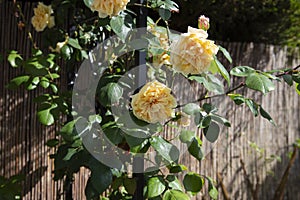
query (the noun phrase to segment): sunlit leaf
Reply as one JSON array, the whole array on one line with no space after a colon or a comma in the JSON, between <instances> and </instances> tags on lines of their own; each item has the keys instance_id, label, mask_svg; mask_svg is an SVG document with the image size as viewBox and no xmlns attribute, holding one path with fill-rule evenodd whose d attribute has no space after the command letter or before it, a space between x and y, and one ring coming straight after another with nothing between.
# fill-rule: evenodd
<instances>
[{"instance_id":1,"label":"sunlit leaf","mask_svg":"<svg viewBox=\"0 0 300 200\"><path fill-rule=\"evenodd\" d=\"M18 67L21 63L23 59L18 53L18 52L13 50L11 51L10 52L8 56L8 60L11 66L14 67Z\"/></svg>"},{"instance_id":2,"label":"sunlit leaf","mask_svg":"<svg viewBox=\"0 0 300 200\"><path fill-rule=\"evenodd\" d=\"M194 137L192 141L189 145L188 148L188 152L194 157L198 160L200 161L202 160L204 156L203 152L201 148L202 144L202 141L198 138Z\"/></svg>"},{"instance_id":3,"label":"sunlit leaf","mask_svg":"<svg viewBox=\"0 0 300 200\"><path fill-rule=\"evenodd\" d=\"M168 175L166 178L166 179L168 182L168 187L175 190L183 191L183 190L182 186L180 182L175 175Z\"/></svg>"},{"instance_id":4,"label":"sunlit leaf","mask_svg":"<svg viewBox=\"0 0 300 200\"><path fill-rule=\"evenodd\" d=\"M256 71L255 70L255 69L252 68L248 66L236 66L238 67L233 67L235 68L231 69L230 74L236 76L240 77L244 77L248 76Z\"/></svg>"},{"instance_id":5,"label":"sunlit leaf","mask_svg":"<svg viewBox=\"0 0 300 200\"><path fill-rule=\"evenodd\" d=\"M21 84L25 83L29 80L30 76L26 75L22 76L19 76L11 80L10 81L8 85L6 87L9 89L14 89L18 88Z\"/></svg>"},{"instance_id":6,"label":"sunlit leaf","mask_svg":"<svg viewBox=\"0 0 300 200\"><path fill-rule=\"evenodd\" d=\"M77 49L82 49L82 48L79 44L78 39L69 38L68 40L68 44Z\"/></svg>"},{"instance_id":7,"label":"sunlit leaf","mask_svg":"<svg viewBox=\"0 0 300 200\"><path fill-rule=\"evenodd\" d=\"M190 200L190 197L186 194L181 191L177 190L168 190L164 193L163 198L163 200Z\"/></svg>"},{"instance_id":8,"label":"sunlit leaf","mask_svg":"<svg viewBox=\"0 0 300 200\"><path fill-rule=\"evenodd\" d=\"M216 64L220 73L224 78L227 82L228 84L228 86L230 86L230 82L231 83L229 74L225 67L223 66L221 62L220 63L216 57L214 60L214 61Z\"/></svg>"},{"instance_id":9,"label":"sunlit leaf","mask_svg":"<svg viewBox=\"0 0 300 200\"><path fill-rule=\"evenodd\" d=\"M214 181L209 177L205 177L208 179L208 186L209 196L213 199L215 200L218 199L218 191L215 187L214 185Z\"/></svg>"},{"instance_id":10,"label":"sunlit leaf","mask_svg":"<svg viewBox=\"0 0 300 200\"><path fill-rule=\"evenodd\" d=\"M219 49L230 63L232 63L232 59L228 51L224 48L220 46L219 45Z\"/></svg>"},{"instance_id":11,"label":"sunlit leaf","mask_svg":"<svg viewBox=\"0 0 300 200\"><path fill-rule=\"evenodd\" d=\"M275 89L275 86L273 82L268 78L264 75L257 73L253 73L248 76L247 77L246 81L246 85L248 88L262 92L264 94L269 93L267 92L271 91Z\"/></svg>"},{"instance_id":12,"label":"sunlit leaf","mask_svg":"<svg viewBox=\"0 0 300 200\"><path fill-rule=\"evenodd\" d=\"M151 138L150 142L151 146L155 149L157 153L163 157L164 159L170 163L177 161L179 158L179 151L176 146L166 141L166 140L159 136L155 136Z\"/></svg>"},{"instance_id":13,"label":"sunlit leaf","mask_svg":"<svg viewBox=\"0 0 300 200\"><path fill-rule=\"evenodd\" d=\"M161 195L164 191L166 187L165 182L162 177L158 176L159 177L153 177L148 180L147 185L147 194L148 198L151 198Z\"/></svg>"},{"instance_id":14,"label":"sunlit leaf","mask_svg":"<svg viewBox=\"0 0 300 200\"><path fill-rule=\"evenodd\" d=\"M261 116L268 120L269 121L274 125L276 125L274 121L271 116L270 116L268 112L266 112L260 105L259 111Z\"/></svg>"}]
</instances>

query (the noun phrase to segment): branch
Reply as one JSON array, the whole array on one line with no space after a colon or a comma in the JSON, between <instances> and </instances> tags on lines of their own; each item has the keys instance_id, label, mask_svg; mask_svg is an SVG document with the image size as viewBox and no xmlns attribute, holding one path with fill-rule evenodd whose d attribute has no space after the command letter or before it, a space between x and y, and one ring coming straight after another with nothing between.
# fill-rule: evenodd
<instances>
[{"instance_id":1,"label":"branch","mask_svg":"<svg viewBox=\"0 0 300 200\"><path fill-rule=\"evenodd\" d=\"M279 77L289 74L290 74L290 75L294 73L298 73L299 71L298 70L300 67L300 65L299 65L294 68L285 72L277 74L277 75L274 76Z\"/></svg>"},{"instance_id":2,"label":"branch","mask_svg":"<svg viewBox=\"0 0 300 200\"><path fill-rule=\"evenodd\" d=\"M214 98L224 96L229 94L245 86L246 84L243 82L239 82L241 83L237 86L227 91L226 93L222 94L215 95L211 96L208 96L208 97L205 95L196 100L191 102L191 103L195 103L200 102L200 101ZM280 77L284 75L289 74L297 73L299 72L298 70L300 67L300 65L299 65L294 68L286 72L277 74L277 75L274 76L279 77ZM184 106L187 104L182 104L184 105L179 105L175 108L179 108Z\"/></svg>"},{"instance_id":3,"label":"branch","mask_svg":"<svg viewBox=\"0 0 300 200\"><path fill-rule=\"evenodd\" d=\"M221 174L218 172L217 173L217 177L219 180L220 184L224 197L225 200L230 200L230 197L228 192L223 182Z\"/></svg>"},{"instance_id":4,"label":"branch","mask_svg":"<svg viewBox=\"0 0 300 200\"><path fill-rule=\"evenodd\" d=\"M244 161L241 159L240 158L240 162L242 166L242 170L243 170L246 181L247 184L249 189L250 189L253 199L254 200L258 200L258 189L257 185L254 189L253 183L251 182L250 177L246 170Z\"/></svg>"},{"instance_id":5,"label":"branch","mask_svg":"<svg viewBox=\"0 0 300 200\"><path fill-rule=\"evenodd\" d=\"M273 199L274 200L282 200L284 195L284 189L285 189L288 178L288 177L290 170L296 159L297 149L298 149L295 145L293 151L293 152L285 171L275 192Z\"/></svg>"},{"instance_id":6,"label":"branch","mask_svg":"<svg viewBox=\"0 0 300 200\"><path fill-rule=\"evenodd\" d=\"M221 94L210 96L206 97L208 96L203 96L196 100L191 102L191 103L195 103L200 102L200 101L214 98L228 95L229 94L245 86L245 83L243 82L242 81L239 85L227 91L226 93L222 94ZM181 104L183 105L179 105L175 108L179 108L184 106L187 104Z\"/></svg>"}]
</instances>

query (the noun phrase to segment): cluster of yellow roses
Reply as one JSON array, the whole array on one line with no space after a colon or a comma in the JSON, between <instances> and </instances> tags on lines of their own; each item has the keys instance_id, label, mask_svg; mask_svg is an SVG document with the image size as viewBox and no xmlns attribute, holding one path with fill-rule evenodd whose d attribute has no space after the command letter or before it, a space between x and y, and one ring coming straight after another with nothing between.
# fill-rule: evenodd
<instances>
[{"instance_id":1,"label":"cluster of yellow roses","mask_svg":"<svg viewBox=\"0 0 300 200\"><path fill-rule=\"evenodd\" d=\"M198 74L206 72L218 51L218 46L215 45L213 41L207 39L208 35L207 31L209 28L209 19L201 15L198 22L199 29L188 27L188 32L181 34L178 40L169 45L169 39L166 33L159 32L150 27L150 31L158 38L164 51L162 54L157 57L155 61L159 66L163 64L172 65L174 70L185 75L194 74ZM164 121L174 116L174 109L176 106L176 99L171 93L171 89L157 81L153 81L146 84L137 94L133 95L132 101L131 103L134 115L138 118L149 123L155 123ZM100 18L110 17L118 15L120 11L125 10L129 0L94 0L90 7L91 11L97 11ZM48 25L49 29L55 25L53 16L50 15L53 13L51 6L47 6L40 2L34 10L34 15L32 18L32 24L37 31L43 31Z\"/></svg>"},{"instance_id":2,"label":"cluster of yellow roses","mask_svg":"<svg viewBox=\"0 0 300 200\"><path fill-rule=\"evenodd\" d=\"M207 39L208 35L207 31L209 27L209 19L203 16L199 17L199 29L188 27L188 32L180 35L179 39L171 44L169 48L170 56L165 52L161 55L160 54L158 60L160 64L171 64L174 70L185 75L194 74L200 74L207 71L218 51L218 46L212 41ZM171 89L161 83L155 81L146 84L139 93L133 96L132 105L133 112L136 117L147 122L152 123L161 122L173 117L175 113L176 101L175 97L171 93ZM161 44L164 49L166 43L164 35L158 32L153 32L159 39ZM188 125L189 118L182 113L182 117L177 121L184 126ZM167 57L167 60L163 59Z\"/></svg>"}]
</instances>

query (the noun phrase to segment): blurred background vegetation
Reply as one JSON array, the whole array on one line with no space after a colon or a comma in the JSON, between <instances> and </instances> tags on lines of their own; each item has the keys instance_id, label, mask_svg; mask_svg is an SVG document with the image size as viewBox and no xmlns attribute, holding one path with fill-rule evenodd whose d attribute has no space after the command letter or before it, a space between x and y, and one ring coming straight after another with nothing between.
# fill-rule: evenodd
<instances>
[{"instance_id":1,"label":"blurred background vegetation","mask_svg":"<svg viewBox=\"0 0 300 200\"><path fill-rule=\"evenodd\" d=\"M287 45L291 47L300 47L300 0L174 0L180 6L180 12L172 15L170 25L172 29L182 32L186 32L187 26L197 27L197 20L200 15L205 15L211 19L211 27L209 31L210 37L215 40L237 42L248 42L263 43L281 45Z\"/></svg>"}]
</instances>

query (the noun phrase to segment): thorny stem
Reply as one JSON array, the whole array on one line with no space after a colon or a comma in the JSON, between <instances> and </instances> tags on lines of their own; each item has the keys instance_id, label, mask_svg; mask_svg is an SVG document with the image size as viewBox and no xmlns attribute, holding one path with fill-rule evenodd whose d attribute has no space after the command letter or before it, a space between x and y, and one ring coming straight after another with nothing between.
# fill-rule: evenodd
<instances>
[{"instance_id":1,"label":"thorny stem","mask_svg":"<svg viewBox=\"0 0 300 200\"><path fill-rule=\"evenodd\" d=\"M26 24L27 26L26 20L21 8L20 4L18 3L14 0L14 2L13 2L15 6L15 7L21 17L21 20L25 27L25 29L27 33L28 37L32 44L35 49L38 49L35 42L34 42L31 32L27 29L26 28Z\"/></svg>"}]
</instances>

